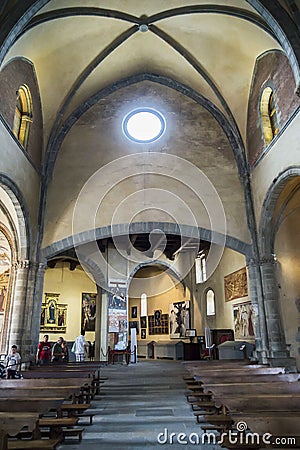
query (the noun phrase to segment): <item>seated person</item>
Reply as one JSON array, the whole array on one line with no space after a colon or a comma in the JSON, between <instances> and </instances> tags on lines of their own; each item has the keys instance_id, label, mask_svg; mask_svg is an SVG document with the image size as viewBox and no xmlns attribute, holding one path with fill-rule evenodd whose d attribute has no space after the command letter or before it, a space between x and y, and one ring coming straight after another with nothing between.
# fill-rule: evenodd
<instances>
[{"instance_id":1,"label":"seated person","mask_svg":"<svg viewBox=\"0 0 300 450\"><path fill-rule=\"evenodd\" d=\"M54 345L52 349L52 357L51 361L54 363L61 363L62 361L62 354L63 350L62 348L63 338L61 337L59 337L57 341Z\"/></svg>"},{"instance_id":2,"label":"seated person","mask_svg":"<svg viewBox=\"0 0 300 450\"><path fill-rule=\"evenodd\" d=\"M6 375L7 379L14 379L16 378L16 374L18 370L20 367L21 357L19 353L17 351L17 347L16 345L12 345L10 353L6 356L5 363L6 361Z\"/></svg>"}]
</instances>

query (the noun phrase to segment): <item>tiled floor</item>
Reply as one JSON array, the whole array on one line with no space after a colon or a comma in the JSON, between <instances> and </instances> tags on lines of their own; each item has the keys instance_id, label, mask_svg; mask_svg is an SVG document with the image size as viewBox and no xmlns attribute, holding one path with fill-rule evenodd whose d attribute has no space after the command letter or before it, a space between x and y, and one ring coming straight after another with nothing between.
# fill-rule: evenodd
<instances>
[{"instance_id":1,"label":"tiled floor","mask_svg":"<svg viewBox=\"0 0 300 450\"><path fill-rule=\"evenodd\" d=\"M110 449L117 450L151 448L159 448L182 449L187 448L220 449L219 446L201 444L197 444L197 436L201 436L201 429L194 416L184 394L186 390L182 377L186 373L183 364L177 361L155 360L143 360L135 364L126 365L118 364L103 367L101 374L109 378L101 387L101 394L92 401L92 408L95 413L93 426L86 426L81 443L71 440L59 446L58 450L101 450ZM179 444L177 440L179 433L185 433L187 437L181 437L189 444ZM175 433L172 439L171 433Z\"/></svg>"}]
</instances>

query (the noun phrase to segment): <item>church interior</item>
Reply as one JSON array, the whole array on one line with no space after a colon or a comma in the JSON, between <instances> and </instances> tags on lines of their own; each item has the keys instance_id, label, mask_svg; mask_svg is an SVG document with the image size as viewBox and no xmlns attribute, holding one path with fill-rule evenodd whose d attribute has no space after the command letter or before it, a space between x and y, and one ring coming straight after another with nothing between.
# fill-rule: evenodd
<instances>
[{"instance_id":1,"label":"church interior","mask_svg":"<svg viewBox=\"0 0 300 450\"><path fill-rule=\"evenodd\" d=\"M116 356L112 370L115 375L126 351L130 348L131 362L156 367L159 361L209 361L217 366L224 359L248 359L253 363L295 373L300 369L300 139L300 1L296 0L138 0L22 0L1 0L0 11L0 351L2 360L16 344L25 368L34 363L39 342L46 333L53 344L61 336L70 349L83 330L89 349L85 357L103 363Z\"/></svg>"}]
</instances>

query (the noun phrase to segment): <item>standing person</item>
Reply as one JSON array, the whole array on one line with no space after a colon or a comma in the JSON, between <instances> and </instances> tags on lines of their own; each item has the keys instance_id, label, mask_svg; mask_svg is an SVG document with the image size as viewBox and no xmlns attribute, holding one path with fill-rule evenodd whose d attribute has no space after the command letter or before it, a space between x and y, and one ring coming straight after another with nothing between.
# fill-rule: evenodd
<instances>
[{"instance_id":1,"label":"standing person","mask_svg":"<svg viewBox=\"0 0 300 450\"><path fill-rule=\"evenodd\" d=\"M85 339L85 330L81 330L81 334L78 336L77 336L73 345L72 350L75 354L76 358L76 362L83 362L84 360L84 355L86 350L87 352L88 348L88 344Z\"/></svg>"},{"instance_id":2,"label":"standing person","mask_svg":"<svg viewBox=\"0 0 300 450\"><path fill-rule=\"evenodd\" d=\"M55 363L61 363L62 361L62 348L63 338L61 337L59 337L57 341L54 345L52 349L52 362Z\"/></svg>"},{"instance_id":3,"label":"standing person","mask_svg":"<svg viewBox=\"0 0 300 450\"><path fill-rule=\"evenodd\" d=\"M9 379L15 379L17 370L20 368L21 357L19 353L17 351L17 347L16 345L12 345L10 353L6 356L6 378Z\"/></svg>"},{"instance_id":4,"label":"standing person","mask_svg":"<svg viewBox=\"0 0 300 450\"><path fill-rule=\"evenodd\" d=\"M48 364L50 363L51 359L51 347L52 349L51 343L48 342L49 338L49 336L48 335L44 335L43 340L38 345L38 347L36 357L36 363L41 365Z\"/></svg>"}]
</instances>

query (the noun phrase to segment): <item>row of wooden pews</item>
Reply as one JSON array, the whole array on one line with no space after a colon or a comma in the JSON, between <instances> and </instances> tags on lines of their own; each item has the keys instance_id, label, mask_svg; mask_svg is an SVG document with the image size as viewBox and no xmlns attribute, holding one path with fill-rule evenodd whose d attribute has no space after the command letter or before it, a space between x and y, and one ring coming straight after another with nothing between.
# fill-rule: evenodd
<instances>
[{"instance_id":1,"label":"row of wooden pews","mask_svg":"<svg viewBox=\"0 0 300 450\"><path fill-rule=\"evenodd\" d=\"M188 373L184 378L188 389L187 400L191 405L193 411L204 432L214 432L221 438L222 432L226 434L221 445L227 448L244 449L273 448L275 437L299 439L300 409L300 373L284 373L283 367L273 368L265 366L247 364L245 361L203 361L197 362L185 363ZM229 431L239 437L237 442L231 443L228 439ZM272 435L266 443L261 437L267 433ZM300 442L296 442L291 448L299 448ZM248 445L251 437L251 446ZM294 444L293 440L288 441ZM280 448L277 444L275 448Z\"/></svg>"},{"instance_id":2,"label":"row of wooden pews","mask_svg":"<svg viewBox=\"0 0 300 450\"><path fill-rule=\"evenodd\" d=\"M90 419L88 423L92 425L93 413L90 409L90 403L94 396L99 393L100 385L103 381L100 377L100 362L84 362L52 365L39 367L33 366L27 371L23 372L23 379L7 380L0 380L0 450L24 450L28 449L49 450L53 449L68 436L76 436L81 440L84 429L77 426L80 418L84 416Z\"/></svg>"}]
</instances>

